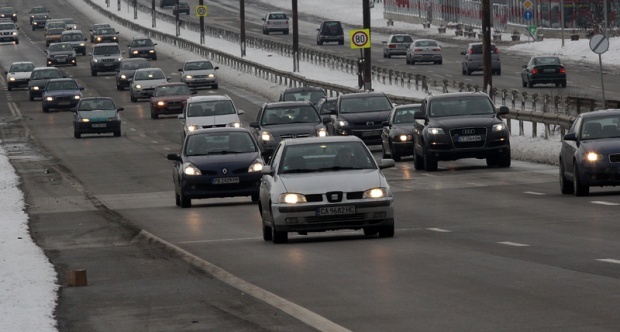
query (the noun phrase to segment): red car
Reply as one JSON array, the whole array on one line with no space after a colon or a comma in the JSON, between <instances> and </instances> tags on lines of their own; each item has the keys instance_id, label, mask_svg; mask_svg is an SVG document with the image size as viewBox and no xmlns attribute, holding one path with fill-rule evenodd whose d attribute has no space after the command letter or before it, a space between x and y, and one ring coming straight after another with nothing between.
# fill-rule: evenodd
<instances>
[{"instance_id":1,"label":"red car","mask_svg":"<svg viewBox=\"0 0 620 332\"><path fill-rule=\"evenodd\" d=\"M152 119L158 119L159 115L164 114L181 114L187 100L191 95L196 94L196 90L190 90L186 84L178 82L179 83L170 83L162 84L156 87L150 100L150 106L151 104L150 113Z\"/></svg>"}]
</instances>

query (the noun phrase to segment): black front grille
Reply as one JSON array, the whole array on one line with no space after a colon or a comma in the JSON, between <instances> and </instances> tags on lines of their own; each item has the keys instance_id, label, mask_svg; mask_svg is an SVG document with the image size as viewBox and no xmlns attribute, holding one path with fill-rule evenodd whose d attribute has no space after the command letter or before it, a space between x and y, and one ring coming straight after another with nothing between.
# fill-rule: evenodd
<instances>
[{"instance_id":1,"label":"black front grille","mask_svg":"<svg viewBox=\"0 0 620 332\"><path fill-rule=\"evenodd\" d=\"M299 134L284 134L280 135L280 138L282 139L295 138L300 138L307 137L311 136L307 133L303 133Z\"/></svg>"},{"instance_id":2,"label":"black front grille","mask_svg":"<svg viewBox=\"0 0 620 332\"><path fill-rule=\"evenodd\" d=\"M620 162L620 154L613 154L609 156L609 158L610 162L615 163L616 163Z\"/></svg>"},{"instance_id":3,"label":"black front grille","mask_svg":"<svg viewBox=\"0 0 620 332\"><path fill-rule=\"evenodd\" d=\"M487 129L485 128L459 128L450 130L450 134L453 144L455 148L480 148L485 146ZM461 137L466 139L472 137L480 137L480 140L474 141L460 141Z\"/></svg>"},{"instance_id":4,"label":"black front grille","mask_svg":"<svg viewBox=\"0 0 620 332\"><path fill-rule=\"evenodd\" d=\"M60 96L55 99L60 102L61 101L70 101L74 98L71 96Z\"/></svg>"},{"instance_id":5,"label":"black front grille","mask_svg":"<svg viewBox=\"0 0 620 332\"><path fill-rule=\"evenodd\" d=\"M311 194L309 195L305 195L306 199L306 200L308 203L321 202L323 201L323 197L322 194Z\"/></svg>"},{"instance_id":6,"label":"black front grille","mask_svg":"<svg viewBox=\"0 0 620 332\"><path fill-rule=\"evenodd\" d=\"M350 192L346 194L347 200L362 199L363 197L363 192L361 191L357 192Z\"/></svg>"},{"instance_id":7,"label":"black front grille","mask_svg":"<svg viewBox=\"0 0 620 332\"><path fill-rule=\"evenodd\" d=\"M226 124L217 124L215 125L207 125L201 127L203 128L211 128L226 127Z\"/></svg>"}]
</instances>

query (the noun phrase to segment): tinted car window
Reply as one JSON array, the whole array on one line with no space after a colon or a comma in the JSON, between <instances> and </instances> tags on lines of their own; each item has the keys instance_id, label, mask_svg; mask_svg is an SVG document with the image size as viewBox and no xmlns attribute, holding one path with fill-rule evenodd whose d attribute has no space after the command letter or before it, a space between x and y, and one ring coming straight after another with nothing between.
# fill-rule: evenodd
<instances>
[{"instance_id":1,"label":"tinted car window","mask_svg":"<svg viewBox=\"0 0 620 332\"><path fill-rule=\"evenodd\" d=\"M111 46L99 46L94 48L93 50L93 54L96 55L104 55L121 54L120 49L118 46L114 45L109 45Z\"/></svg>"},{"instance_id":2,"label":"tinted car window","mask_svg":"<svg viewBox=\"0 0 620 332\"><path fill-rule=\"evenodd\" d=\"M373 111L388 110L392 108L390 101L384 96L373 96L369 97L354 98L346 99L342 99L340 107L341 107L341 113L347 113L368 112Z\"/></svg>"},{"instance_id":3,"label":"tinted car window","mask_svg":"<svg viewBox=\"0 0 620 332\"><path fill-rule=\"evenodd\" d=\"M397 36L393 36L391 40L392 43L409 43L413 42L413 40L411 36L405 35L399 35Z\"/></svg>"}]
</instances>

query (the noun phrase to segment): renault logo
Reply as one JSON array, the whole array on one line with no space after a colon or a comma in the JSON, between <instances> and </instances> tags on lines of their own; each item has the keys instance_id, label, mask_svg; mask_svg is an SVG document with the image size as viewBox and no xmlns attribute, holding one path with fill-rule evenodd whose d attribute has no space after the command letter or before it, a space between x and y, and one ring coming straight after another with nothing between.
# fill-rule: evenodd
<instances>
[{"instance_id":1,"label":"renault logo","mask_svg":"<svg viewBox=\"0 0 620 332\"><path fill-rule=\"evenodd\" d=\"M223 174L227 174L228 170L225 168L223 168L222 171Z\"/></svg>"},{"instance_id":2,"label":"renault logo","mask_svg":"<svg viewBox=\"0 0 620 332\"><path fill-rule=\"evenodd\" d=\"M373 121L369 121L365 124L368 126L373 126L375 123Z\"/></svg>"},{"instance_id":3,"label":"renault logo","mask_svg":"<svg viewBox=\"0 0 620 332\"><path fill-rule=\"evenodd\" d=\"M462 134L465 135L470 135L475 134L475 129L464 129L463 131L462 129Z\"/></svg>"}]
</instances>

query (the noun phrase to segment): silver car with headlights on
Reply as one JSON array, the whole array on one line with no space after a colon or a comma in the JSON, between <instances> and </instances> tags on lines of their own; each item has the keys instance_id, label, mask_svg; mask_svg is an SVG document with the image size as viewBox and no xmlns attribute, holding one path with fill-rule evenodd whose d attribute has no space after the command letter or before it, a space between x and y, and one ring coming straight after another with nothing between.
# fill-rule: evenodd
<instances>
[{"instance_id":1,"label":"silver car with headlights on","mask_svg":"<svg viewBox=\"0 0 620 332\"><path fill-rule=\"evenodd\" d=\"M219 67L215 66L209 60L191 60L184 63L183 67L177 70L181 73L181 82L182 82L193 88L202 87L210 87L213 89L218 89L218 79L215 71L219 69Z\"/></svg>"},{"instance_id":2,"label":"silver car with headlights on","mask_svg":"<svg viewBox=\"0 0 620 332\"><path fill-rule=\"evenodd\" d=\"M309 232L320 232L345 229L363 229L366 236L394 237L394 205L392 191L381 169L395 166L393 159L381 159L378 163L362 140L354 136L318 137L280 141L269 164L262 168L263 178L261 182L259 198L259 210L262 220L263 240L278 243L288 242L288 232L295 232L305 236Z\"/></svg>"},{"instance_id":3,"label":"silver car with headlights on","mask_svg":"<svg viewBox=\"0 0 620 332\"><path fill-rule=\"evenodd\" d=\"M243 110L237 110L231 98L227 96L215 95L210 96L193 96L188 99L182 113L177 117L183 121L183 133L184 137L195 130L207 128L228 127L241 127L241 122L239 116L245 113Z\"/></svg>"}]
</instances>

